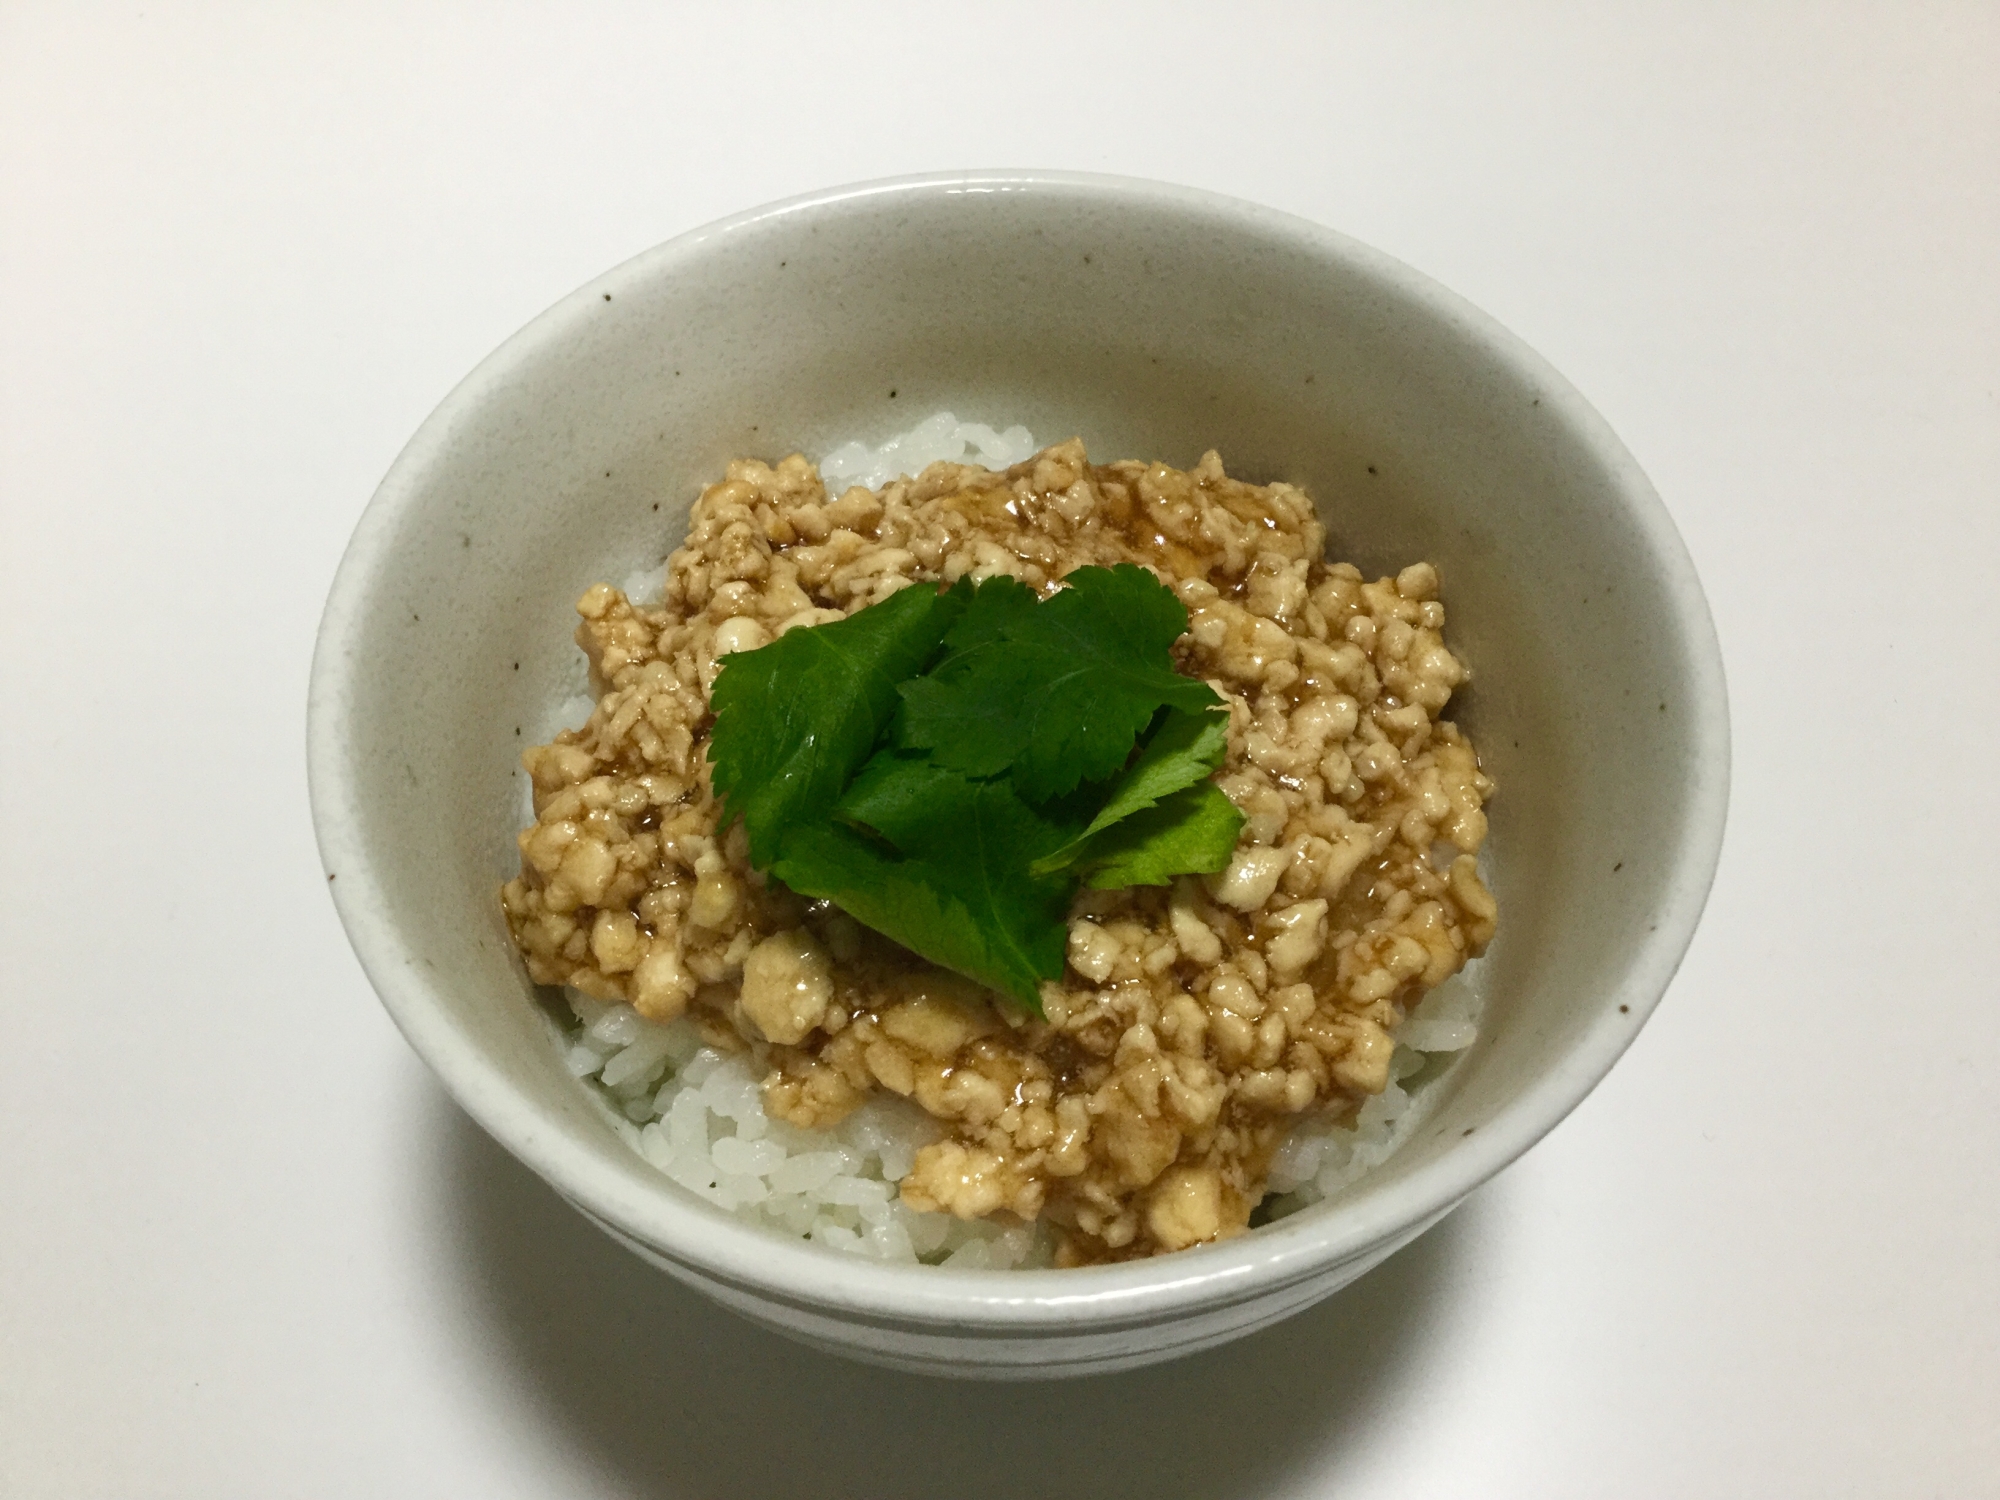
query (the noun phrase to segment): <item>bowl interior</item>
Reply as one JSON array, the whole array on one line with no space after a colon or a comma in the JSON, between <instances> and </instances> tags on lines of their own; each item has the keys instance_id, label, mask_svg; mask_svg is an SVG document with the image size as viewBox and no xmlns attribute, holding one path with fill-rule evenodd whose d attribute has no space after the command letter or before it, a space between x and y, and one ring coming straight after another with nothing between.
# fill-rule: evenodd
<instances>
[{"instance_id":1,"label":"bowl interior","mask_svg":"<svg viewBox=\"0 0 2000 1500\"><path fill-rule=\"evenodd\" d=\"M1269 1229L1271 1256L1323 1242L1337 1216L1415 1223L1515 1154L1573 1104L1626 1044L1678 961L1713 868L1726 766L1719 671L1705 611L1677 537L1622 448L1569 386L1480 316L1383 257L1283 216L1168 189L1080 180L958 180L861 189L746 217L660 247L570 296L477 370L412 442L365 518L334 594L315 676L313 781L325 856L357 948L400 1023L469 1108L539 1169L649 1243L672 1242L677 1224L722 1219L629 1154L560 1063L497 913L524 791L517 755L581 681L572 603L587 586L659 561L679 538L690 501L733 455L821 454L848 438L878 439L942 408L998 426L1024 422L1044 443L1079 433L1097 458L1160 457L1183 467L1214 446L1236 476L1305 484L1329 522L1331 555L1383 572L1426 557L1442 571L1450 641L1476 673L1455 706L1501 789L1491 809L1501 934L1486 958L1487 1024L1435 1109L1398 1155L1344 1198ZM1439 1174L1454 1152L1478 1163Z\"/></svg>"}]
</instances>

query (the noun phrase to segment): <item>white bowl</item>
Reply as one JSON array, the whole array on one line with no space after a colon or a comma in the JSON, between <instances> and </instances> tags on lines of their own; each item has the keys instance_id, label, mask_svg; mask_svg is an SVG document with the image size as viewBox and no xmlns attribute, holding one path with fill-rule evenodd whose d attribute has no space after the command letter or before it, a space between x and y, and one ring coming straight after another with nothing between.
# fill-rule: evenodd
<instances>
[{"instance_id":1,"label":"white bowl","mask_svg":"<svg viewBox=\"0 0 2000 1500\"><path fill-rule=\"evenodd\" d=\"M1695 929L1720 849L1728 786L1727 708L1717 642L1689 556L1654 491L1605 423L1557 373L1493 321L1405 266L1321 227L1235 200L1144 182L1043 172L939 175L841 188L737 216L639 255L548 310L479 366L412 437L359 523L326 605L311 681L309 747L313 814L331 890L361 963L399 1027L461 1105L509 1150L632 1250L747 1316L814 1345L909 1369L989 1377L1063 1376L1155 1362L1239 1336L1326 1297L1417 1235L1566 1116L1621 1055L1666 987ZM1443 574L1451 642L1478 674L1456 706L1498 783L1490 849L1502 929L1484 964L1483 1033L1399 1153L1339 1198L1222 1244L1137 1263L1077 1270L966 1272L878 1265L749 1227L675 1187L615 1136L603 1107L565 1069L499 916L523 796L516 756L576 679L572 602L594 580L621 580L675 544L696 489L734 455L822 454L852 436L875 441L941 408L1051 441L1080 432L1097 458L1158 457L1186 466L1212 445L1242 477L1303 482L1319 500L1337 555L1376 571L1428 557Z\"/></svg>"}]
</instances>

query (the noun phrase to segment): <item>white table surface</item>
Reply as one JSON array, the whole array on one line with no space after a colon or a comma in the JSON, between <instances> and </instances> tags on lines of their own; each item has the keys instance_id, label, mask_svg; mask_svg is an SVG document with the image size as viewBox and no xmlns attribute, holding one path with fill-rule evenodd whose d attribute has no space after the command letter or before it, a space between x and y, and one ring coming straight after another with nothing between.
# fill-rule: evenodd
<instances>
[{"instance_id":1,"label":"white table surface","mask_svg":"<svg viewBox=\"0 0 2000 1500\"><path fill-rule=\"evenodd\" d=\"M0 1494L11 1496L1092 1496L2000 1496L2000 1003L1995 975L1996 690L2000 663L2000 11L1993 6L1103 6L410 6L0 6L0 923L9 1042L0 1054ZM1705 923L1663 1008L1613 1076L1547 1141L1419 1244L1318 1310L1222 1351L1124 1378L1004 1389L918 1381L799 1351L700 1302L603 1240L459 1116L376 1007L326 899L307 817L302 747L305 670L323 594L354 520L406 436L477 359L570 287L655 242L727 212L817 186L911 170L1040 163L1173 179L1261 200L1339 227L1410 262L1491 310L1567 373L1622 433L1674 511L1709 589L1729 668L1738 759L1728 845Z\"/></svg>"}]
</instances>

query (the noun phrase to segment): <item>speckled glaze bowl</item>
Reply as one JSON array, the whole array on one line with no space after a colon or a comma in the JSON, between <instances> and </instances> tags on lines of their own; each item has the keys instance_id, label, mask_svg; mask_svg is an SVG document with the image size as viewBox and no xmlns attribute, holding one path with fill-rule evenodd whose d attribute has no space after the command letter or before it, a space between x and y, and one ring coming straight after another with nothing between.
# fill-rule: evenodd
<instances>
[{"instance_id":1,"label":"speckled glaze bowl","mask_svg":"<svg viewBox=\"0 0 2000 1500\"><path fill-rule=\"evenodd\" d=\"M1157 1362L1244 1334L1326 1297L1420 1233L1559 1122L1610 1069L1663 993L1694 931L1720 850L1728 786L1727 706L1716 638L1689 556L1654 491L1606 424L1554 370L1489 318L1411 270L1330 230L1242 202L1145 182L1041 172L949 174L840 188L740 215L651 249L562 300L479 365L416 433L367 508L336 577L317 644L308 714L312 804L330 890L366 972L399 1027L461 1105L510 1151L633 1251L748 1317L815 1345L912 1370L1035 1379ZM1335 555L1380 572L1428 557L1444 576L1452 645L1477 672L1455 707L1498 783L1490 849L1502 931L1486 958L1483 1032L1399 1154L1340 1197L1230 1242L1140 1263L1067 1271L964 1272L879 1265L758 1231L683 1192L618 1140L591 1092L568 1075L502 925L496 890L515 865L519 750L574 680L573 601L593 580L621 580L677 542L696 491L734 455L820 454L853 436L875 441L941 408L1052 440L1080 432L1096 457L1156 456L1185 467L1213 445L1239 476L1304 484L1319 500Z\"/></svg>"}]
</instances>

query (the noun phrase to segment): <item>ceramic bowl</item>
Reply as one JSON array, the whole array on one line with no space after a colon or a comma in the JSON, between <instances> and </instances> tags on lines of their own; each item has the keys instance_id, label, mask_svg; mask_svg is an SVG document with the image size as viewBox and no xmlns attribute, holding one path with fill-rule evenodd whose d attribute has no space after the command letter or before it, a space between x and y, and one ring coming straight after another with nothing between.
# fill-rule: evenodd
<instances>
[{"instance_id":1,"label":"ceramic bowl","mask_svg":"<svg viewBox=\"0 0 2000 1500\"><path fill-rule=\"evenodd\" d=\"M1654 490L1604 422L1553 369L1484 314L1394 260L1320 226L1239 201L1152 183L1043 172L937 175L841 188L742 214L647 251L557 303L475 369L413 436L363 515L330 593L312 670L309 735L312 808L330 889L364 969L395 1021L456 1100L506 1148L635 1253L756 1321L821 1347L904 1368L967 1376L1046 1378L1156 1362L1238 1336L1326 1297L1420 1233L1557 1124L1609 1070L1662 995L1695 929L1720 848L1728 784L1727 707L1716 638L1690 558ZM1304 484L1322 507L1334 553L1376 573L1430 558L1443 575L1451 641L1477 675L1456 706L1498 784L1489 849L1502 931L1482 963L1488 1006L1479 1041L1439 1083L1429 1115L1392 1159L1338 1198L1225 1243L1143 1262L1091 1269L983 1272L883 1266L751 1228L673 1186L615 1135L598 1100L567 1072L499 916L523 800L517 753L577 679L573 602L594 580L622 580L675 544L696 491L734 455L820 454L853 437L876 441L940 409L1053 441L1080 432L1096 457L1155 456L1185 467L1213 445L1238 476Z\"/></svg>"}]
</instances>

